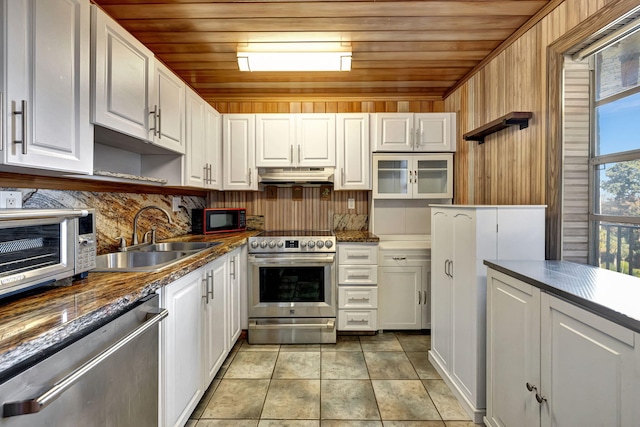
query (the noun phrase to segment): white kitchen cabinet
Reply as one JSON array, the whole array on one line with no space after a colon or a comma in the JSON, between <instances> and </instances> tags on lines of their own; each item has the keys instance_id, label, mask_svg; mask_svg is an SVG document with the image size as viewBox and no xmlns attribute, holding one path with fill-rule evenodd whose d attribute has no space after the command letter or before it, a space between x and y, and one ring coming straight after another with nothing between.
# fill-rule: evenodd
<instances>
[{"instance_id":1,"label":"white kitchen cabinet","mask_svg":"<svg viewBox=\"0 0 640 427\"><path fill-rule=\"evenodd\" d=\"M241 248L238 248L227 255L228 269L227 313L228 325L228 331L227 350L230 351L234 343L239 337L241 333L241 314L242 310L241 291L241 286L245 272L242 268L243 264L241 260Z\"/></svg>"},{"instance_id":2,"label":"white kitchen cabinet","mask_svg":"<svg viewBox=\"0 0 640 427\"><path fill-rule=\"evenodd\" d=\"M201 276L205 286L205 291L203 317L203 327L204 335L203 344L204 350L203 354L204 388L206 389L213 379L226 357L230 348L228 344L229 338L229 284L228 255L219 258L206 265Z\"/></svg>"},{"instance_id":3,"label":"white kitchen cabinet","mask_svg":"<svg viewBox=\"0 0 640 427\"><path fill-rule=\"evenodd\" d=\"M163 426L183 426L204 393L205 387L202 370L203 356L203 311L206 305L203 295L206 291L206 278L203 283L204 268L201 268L177 280L161 289L161 306L169 310L169 315L161 324L161 389L162 397L160 406L162 411L161 417Z\"/></svg>"},{"instance_id":4,"label":"white kitchen cabinet","mask_svg":"<svg viewBox=\"0 0 640 427\"><path fill-rule=\"evenodd\" d=\"M363 113L345 113L336 115L336 174L334 185L334 190L371 190L371 161L369 135L369 114Z\"/></svg>"},{"instance_id":5,"label":"white kitchen cabinet","mask_svg":"<svg viewBox=\"0 0 640 427\"><path fill-rule=\"evenodd\" d=\"M474 422L480 422L485 410L485 385L486 269L482 263L484 259L512 260L517 259L544 260L544 206L487 206L431 205L432 266L431 305L431 327L432 345L429 355L430 360L450 387Z\"/></svg>"},{"instance_id":6,"label":"white kitchen cabinet","mask_svg":"<svg viewBox=\"0 0 640 427\"><path fill-rule=\"evenodd\" d=\"M638 334L570 303L543 292L532 286L505 274L488 269L487 332L487 415L484 422L490 426L504 426L543 427L573 425L614 426L636 426L639 413L637 402L638 384Z\"/></svg>"},{"instance_id":7,"label":"white kitchen cabinet","mask_svg":"<svg viewBox=\"0 0 640 427\"><path fill-rule=\"evenodd\" d=\"M169 310L169 315L161 325L161 426L183 426L219 370L241 332L241 311L240 284L244 281L242 255L246 255L246 245L218 258L202 267L160 289L161 305Z\"/></svg>"},{"instance_id":8,"label":"white kitchen cabinet","mask_svg":"<svg viewBox=\"0 0 640 427\"><path fill-rule=\"evenodd\" d=\"M409 151L422 152L454 152L456 148L455 140L456 136L456 113L375 113L373 117L372 129L374 133L373 138L373 152L405 152Z\"/></svg>"},{"instance_id":9,"label":"white kitchen cabinet","mask_svg":"<svg viewBox=\"0 0 640 427\"><path fill-rule=\"evenodd\" d=\"M378 282L379 306L379 329L386 329L397 330L412 329L416 330L429 328L428 312L429 308L429 273L430 269L429 254L428 249L388 249L383 242L378 253L379 277Z\"/></svg>"},{"instance_id":10,"label":"white kitchen cabinet","mask_svg":"<svg viewBox=\"0 0 640 427\"><path fill-rule=\"evenodd\" d=\"M221 153L220 138L220 114L203 100L196 92L189 88L187 92L186 103L186 151L183 159L184 165L184 185L213 189L220 189L222 173L222 166L220 162Z\"/></svg>"},{"instance_id":11,"label":"white kitchen cabinet","mask_svg":"<svg viewBox=\"0 0 640 427\"><path fill-rule=\"evenodd\" d=\"M155 63L155 103L152 108L151 128L152 136L154 143L159 146L178 153L185 153L185 96L186 86L184 82L163 64L156 60Z\"/></svg>"},{"instance_id":12,"label":"white kitchen cabinet","mask_svg":"<svg viewBox=\"0 0 640 427\"><path fill-rule=\"evenodd\" d=\"M420 155L406 154L373 154L373 198L378 199L448 199L453 198L453 154L424 154Z\"/></svg>"},{"instance_id":13,"label":"white kitchen cabinet","mask_svg":"<svg viewBox=\"0 0 640 427\"><path fill-rule=\"evenodd\" d=\"M258 180L255 162L255 114L228 114L223 116L223 141L222 141L224 161L223 178L223 189L231 191L234 190L258 190Z\"/></svg>"},{"instance_id":14,"label":"white kitchen cabinet","mask_svg":"<svg viewBox=\"0 0 640 427\"><path fill-rule=\"evenodd\" d=\"M3 128L0 162L6 165L88 174L93 172L93 128L89 120L90 102L89 84L90 80L90 6L88 0L56 0L42 1L14 0L3 2L4 13L0 18L4 36L2 45L5 60L0 72L4 86L0 98Z\"/></svg>"},{"instance_id":15,"label":"white kitchen cabinet","mask_svg":"<svg viewBox=\"0 0 640 427\"><path fill-rule=\"evenodd\" d=\"M155 93L154 70L155 61L153 53L99 8L95 4L92 8L92 71L93 75L92 88L92 98L93 102L92 117L93 123L145 141L154 140L151 129L157 121L154 110Z\"/></svg>"},{"instance_id":16,"label":"white kitchen cabinet","mask_svg":"<svg viewBox=\"0 0 640 427\"><path fill-rule=\"evenodd\" d=\"M256 167L335 167L335 114L256 114Z\"/></svg>"},{"instance_id":17,"label":"white kitchen cabinet","mask_svg":"<svg viewBox=\"0 0 640 427\"><path fill-rule=\"evenodd\" d=\"M377 283L378 279L377 262L377 253L378 247L377 243L339 243L337 247L338 269L338 314L337 318L338 324L337 330L348 331L376 331L378 327L378 292Z\"/></svg>"}]
</instances>

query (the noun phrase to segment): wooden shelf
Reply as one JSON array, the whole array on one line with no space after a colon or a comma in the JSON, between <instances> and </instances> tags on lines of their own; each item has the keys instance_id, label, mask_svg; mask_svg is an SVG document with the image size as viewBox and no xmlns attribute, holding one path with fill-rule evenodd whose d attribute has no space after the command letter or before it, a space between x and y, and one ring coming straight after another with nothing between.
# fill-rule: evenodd
<instances>
[{"instance_id":1,"label":"wooden shelf","mask_svg":"<svg viewBox=\"0 0 640 427\"><path fill-rule=\"evenodd\" d=\"M528 127L529 121L533 114L532 112L511 112L485 125L463 135L464 140L469 141L478 141L483 144L485 137L489 135L504 129L510 126L519 126L520 129L524 129Z\"/></svg>"}]
</instances>

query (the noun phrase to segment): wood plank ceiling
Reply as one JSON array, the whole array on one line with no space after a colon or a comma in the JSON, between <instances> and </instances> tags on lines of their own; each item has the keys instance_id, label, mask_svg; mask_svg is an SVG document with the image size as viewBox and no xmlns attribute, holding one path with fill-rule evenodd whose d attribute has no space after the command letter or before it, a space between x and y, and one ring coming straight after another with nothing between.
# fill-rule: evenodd
<instances>
[{"instance_id":1,"label":"wood plank ceiling","mask_svg":"<svg viewBox=\"0 0 640 427\"><path fill-rule=\"evenodd\" d=\"M177 73L209 102L252 100L271 100L301 98L312 99L409 99L440 100L452 87L512 34L549 3L549 0L411 0L407 1L387 0L275 0L271 1L175 0L93 0L154 52L156 56ZM302 41L337 41L350 42L353 50L352 72L239 72L235 53L239 42L297 42Z\"/></svg>"}]
</instances>

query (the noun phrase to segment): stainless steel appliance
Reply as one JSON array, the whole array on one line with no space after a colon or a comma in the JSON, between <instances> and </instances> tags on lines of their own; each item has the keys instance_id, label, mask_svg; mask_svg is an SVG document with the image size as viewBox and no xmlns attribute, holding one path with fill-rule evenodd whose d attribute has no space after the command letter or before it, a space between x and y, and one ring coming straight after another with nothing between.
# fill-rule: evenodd
<instances>
[{"instance_id":1,"label":"stainless steel appliance","mask_svg":"<svg viewBox=\"0 0 640 427\"><path fill-rule=\"evenodd\" d=\"M246 230L246 209L242 208L211 208L199 209L192 209L192 234L210 234L242 231Z\"/></svg>"},{"instance_id":2,"label":"stainless steel appliance","mask_svg":"<svg viewBox=\"0 0 640 427\"><path fill-rule=\"evenodd\" d=\"M329 231L265 231L257 236L249 238L249 322L248 341L252 344L281 343L336 343L336 321L337 301L335 261L336 237Z\"/></svg>"},{"instance_id":3,"label":"stainless steel appliance","mask_svg":"<svg viewBox=\"0 0 640 427\"><path fill-rule=\"evenodd\" d=\"M57 284L68 284L73 276L84 277L90 269L95 268L96 257L95 214L92 209L14 209L10 210L0 210L0 296L4 296L38 286L51 284L57 281Z\"/></svg>"},{"instance_id":4,"label":"stainless steel appliance","mask_svg":"<svg viewBox=\"0 0 640 427\"><path fill-rule=\"evenodd\" d=\"M42 426L71 426L158 427L159 323L167 315L167 311L158 308L159 297L153 294L139 302L134 308L115 318L96 330L51 355L46 355L34 365L8 379L3 378L0 387L0 402L2 406L1 427Z\"/></svg>"}]
</instances>

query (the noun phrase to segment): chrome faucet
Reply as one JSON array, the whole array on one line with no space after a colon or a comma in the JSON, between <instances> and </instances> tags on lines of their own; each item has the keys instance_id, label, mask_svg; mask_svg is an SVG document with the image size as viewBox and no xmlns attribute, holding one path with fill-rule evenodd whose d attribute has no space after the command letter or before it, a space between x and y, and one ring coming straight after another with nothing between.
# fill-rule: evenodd
<instances>
[{"instance_id":1,"label":"chrome faucet","mask_svg":"<svg viewBox=\"0 0 640 427\"><path fill-rule=\"evenodd\" d=\"M154 205L150 205L142 208L138 211L134 217L133 224L133 230L132 245L136 245L139 244L138 237L137 227L137 223L138 219L142 212L146 210L152 209L156 209L162 211L166 215L169 224L172 224L171 216L166 210L160 207Z\"/></svg>"}]
</instances>

